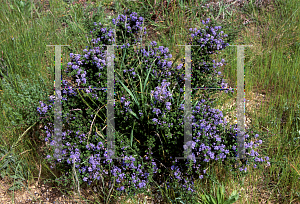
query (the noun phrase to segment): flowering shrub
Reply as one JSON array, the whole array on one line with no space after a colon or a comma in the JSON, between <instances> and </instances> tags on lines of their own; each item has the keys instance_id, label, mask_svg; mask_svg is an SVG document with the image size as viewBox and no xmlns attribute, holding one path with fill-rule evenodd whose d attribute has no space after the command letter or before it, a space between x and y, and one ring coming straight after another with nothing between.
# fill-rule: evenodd
<instances>
[{"instance_id":1,"label":"flowering shrub","mask_svg":"<svg viewBox=\"0 0 300 204\"><path fill-rule=\"evenodd\" d=\"M83 55L70 53L71 62L69 62L66 71L79 86L89 88L107 87L107 53L105 45L117 44L114 58L115 62L115 139L116 147L115 156L124 160L100 159L100 157L107 157L106 144L105 136L106 112L105 106L107 98L105 89L99 91L94 89L75 90L70 87L62 92L62 110L68 110L62 114L64 127L62 136L64 148L62 152L62 159L55 159L51 150L47 158L51 164L59 166L63 173L63 177L70 179L73 161L79 174L81 184L85 182L90 185L93 181L101 179L103 175L111 173L116 182L117 190L129 192L147 189L152 179L157 180L160 173L165 176L171 178L172 182L166 182L171 185L173 181L193 193L193 178L196 174L201 179L206 172L205 167L211 162L237 156L236 149L235 127L229 127L224 119L221 111L210 107L210 103L203 98L192 105L192 127L193 131L192 152L193 157L200 157L200 159L174 161L174 157L183 156L184 128L183 124L184 116L184 101L179 101L183 98L184 78L183 64L178 65L174 70L172 61L168 60L172 57L167 47L159 46L157 49L157 43L152 40L150 49L141 48L134 50L131 43L137 43L140 39L133 39L146 33L142 26L144 19L135 13L128 15L120 15L112 21L114 28L103 28L100 23L94 23L94 28L90 33L95 37L86 48ZM214 51L223 49L228 45L221 40L227 35L216 34L222 27L211 28L207 26L206 32L194 29L192 44L202 45L192 49L193 87L202 87L208 84L225 87L223 82L212 75L222 63L212 62L214 68L210 68L208 55ZM51 95L48 103L40 102L41 106L36 109L43 116L49 116L45 119L46 141L53 145L53 118L52 105L55 97ZM257 146L261 141L254 143L250 140L254 137L246 134L246 150L248 155L256 156L256 162L263 161L253 149L252 145ZM68 85L67 81L63 80L64 87ZM209 18L203 25L209 23ZM210 81L208 76L213 76Z\"/></svg>"}]
</instances>

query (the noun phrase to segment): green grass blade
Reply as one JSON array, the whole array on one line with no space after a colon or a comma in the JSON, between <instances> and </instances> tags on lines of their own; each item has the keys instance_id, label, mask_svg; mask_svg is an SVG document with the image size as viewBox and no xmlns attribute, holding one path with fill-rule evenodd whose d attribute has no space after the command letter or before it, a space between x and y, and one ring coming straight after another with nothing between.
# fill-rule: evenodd
<instances>
[{"instance_id":1,"label":"green grass blade","mask_svg":"<svg viewBox=\"0 0 300 204\"><path fill-rule=\"evenodd\" d=\"M117 78L122 85L125 89L130 95L134 100L138 106L139 107L140 107L139 103L135 96L134 94L133 96L133 94L121 81L118 77Z\"/></svg>"},{"instance_id":2,"label":"green grass blade","mask_svg":"<svg viewBox=\"0 0 300 204\"><path fill-rule=\"evenodd\" d=\"M137 73L137 75L139 78L140 84L140 88L141 94L142 104L144 104L144 99L143 88L141 79L139 75Z\"/></svg>"},{"instance_id":3,"label":"green grass blade","mask_svg":"<svg viewBox=\"0 0 300 204\"><path fill-rule=\"evenodd\" d=\"M148 71L146 79L144 83L144 87L143 92L146 90L144 90L148 81L151 70L153 63L155 62L153 62L150 68L149 67L149 71ZM153 60L155 61L157 59Z\"/></svg>"}]
</instances>

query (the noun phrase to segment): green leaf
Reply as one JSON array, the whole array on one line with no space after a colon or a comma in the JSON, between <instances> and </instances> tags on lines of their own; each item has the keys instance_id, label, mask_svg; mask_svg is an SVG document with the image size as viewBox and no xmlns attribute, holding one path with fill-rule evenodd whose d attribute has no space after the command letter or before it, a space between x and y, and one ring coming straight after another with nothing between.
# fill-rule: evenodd
<instances>
[{"instance_id":1,"label":"green leaf","mask_svg":"<svg viewBox=\"0 0 300 204\"><path fill-rule=\"evenodd\" d=\"M224 201L224 189L223 185L219 187L218 190L217 195L217 199L218 203L223 203Z\"/></svg>"},{"instance_id":2,"label":"green leaf","mask_svg":"<svg viewBox=\"0 0 300 204\"><path fill-rule=\"evenodd\" d=\"M217 204L218 204L218 203L214 197L210 194L208 197L209 197L209 199L210 203Z\"/></svg>"},{"instance_id":3,"label":"green leaf","mask_svg":"<svg viewBox=\"0 0 300 204\"><path fill-rule=\"evenodd\" d=\"M149 75L151 71L151 69L153 65L156 60L157 59L155 59L152 64L151 67L150 67L148 72L147 75L146 79L144 83L144 87L143 92L146 91L144 90L148 81Z\"/></svg>"},{"instance_id":4,"label":"green leaf","mask_svg":"<svg viewBox=\"0 0 300 204\"><path fill-rule=\"evenodd\" d=\"M144 97L143 88L140 76L137 74L138 78L139 76L140 86L141 96L142 100L142 104L144 104Z\"/></svg>"},{"instance_id":5,"label":"green leaf","mask_svg":"<svg viewBox=\"0 0 300 204\"><path fill-rule=\"evenodd\" d=\"M27 180L23 178L16 175L13 175L9 177L12 177L10 178L16 179Z\"/></svg>"},{"instance_id":6,"label":"green leaf","mask_svg":"<svg viewBox=\"0 0 300 204\"><path fill-rule=\"evenodd\" d=\"M7 172L6 171L2 171L1 174L2 179L4 179Z\"/></svg>"},{"instance_id":7,"label":"green leaf","mask_svg":"<svg viewBox=\"0 0 300 204\"><path fill-rule=\"evenodd\" d=\"M22 1L19 2L19 3L22 8L25 6L25 3Z\"/></svg>"},{"instance_id":8,"label":"green leaf","mask_svg":"<svg viewBox=\"0 0 300 204\"><path fill-rule=\"evenodd\" d=\"M128 88L122 83L120 79L116 76L117 77L117 81L118 79L119 81L125 89L131 96L134 100L138 106L139 107L140 107L139 103L136 98Z\"/></svg>"},{"instance_id":9,"label":"green leaf","mask_svg":"<svg viewBox=\"0 0 300 204\"><path fill-rule=\"evenodd\" d=\"M193 109L195 109L195 106L198 104L199 100L197 100L194 105Z\"/></svg>"},{"instance_id":10,"label":"green leaf","mask_svg":"<svg viewBox=\"0 0 300 204\"><path fill-rule=\"evenodd\" d=\"M202 200L203 200L205 204L217 204L217 202L213 197L213 196L209 194L204 194L206 195L202 195Z\"/></svg>"},{"instance_id":11,"label":"green leaf","mask_svg":"<svg viewBox=\"0 0 300 204\"><path fill-rule=\"evenodd\" d=\"M130 113L134 116L139 120L139 118L133 111L129 110L129 114Z\"/></svg>"},{"instance_id":12,"label":"green leaf","mask_svg":"<svg viewBox=\"0 0 300 204\"><path fill-rule=\"evenodd\" d=\"M239 193L238 195L237 191L233 191L229 198L227 198L229 199L225 201L224 204L231 204L235 203L238 199L239 197Z\"/></svg>"},{"instance_id":13,"label":"green leaf","mask_svg":"<svg viewBox=\"0 0 300 204\"><path fill-rule=\"evenodd\" d=\"M20 186L18 185L14 185L12 186L11 186L8 190L12 191L20 189ZM19 184L17 181L16 184ZM22 183L21 182L21 184L22 184Z\"/></svg>"}]
</instances>

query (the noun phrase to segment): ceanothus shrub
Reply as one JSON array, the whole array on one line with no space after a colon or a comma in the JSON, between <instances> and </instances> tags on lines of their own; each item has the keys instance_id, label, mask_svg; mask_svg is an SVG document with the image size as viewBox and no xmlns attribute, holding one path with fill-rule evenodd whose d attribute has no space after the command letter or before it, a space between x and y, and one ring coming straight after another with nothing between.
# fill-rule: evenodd
<instances>
[{"instance_id":1,"label":"ceanothus shrub","mask_svg":"<svg viewBox=\"0 0 300 204\"><path fill-rule=\"evenodd\" d=\"M152 40L150 49L140 48L134 49L131 43L139 42L139 39L131 40L146 33L142 27L144 19L133 12L129 15L119 15L116 20L112 18L113 28L105 28L100 24L94 23L94 29L90 32L94 37L90 45L83 50L84 54L70 54L71 62L69 62L66 71L77 85L84 88L107 87L107 76L106 45L117 44L114 57L115 83L115 156L123 158L123 160L101 159L99 157L107 157L106 140L101 136L106 135L106 106L107 100L106 89L100 90L91 89L75 90L70 87L62 92L63 143L62 160L53 157L53 150L48 152L47 158L52 165L59 167L62 172L62 176L66 181L70 180L74 160L80 183L90 184L111 173L112 177L116 182L116 186L118 191L135 192L149 188L150 182L158 180L158 174L167 177L189 191L193 192L193 177L203 178L205 174L205 168L210 162L219 160L223 161L228 157L237 156L236 149L235 127L228 126L221 111L210 107L211 103L204 99L198 100L192 104L192 117L193 140L191 144L193 156L203 158L177 161L173 157L182 157L184 148L184 121L184 74L183 63L174 68L173 62L167 59L173 58L168 48L161 46L157 47L157 43ZM218 27L213 30L209 27L207 28L212 33L208 35L194 29L193 39L191 43L203 45L199 48L195 48L192 53L193 87L202 87L211 84L224 87L224 82L215 78L213 82L208 80L203 75L213 75L222 64L212 61L212 68L208 68L210 58L200 58L198 51L201 55L210 54L215 50L221 50L228 46L221 38L227 37L217 32L222 28ZM54 96L50 96L48 104L41 102L41 107L36 108L41 116L49 116L44 119L47 136L44 140L53 146L53 122L54 114L52 108L54 101ZM253 148L263 141L252 143L253 136L246 134L246 148L247 154L256 157L256 162L264 161ZM64 87L69 86L68 82L63 80ZM117 34L117 39L113 36L114 30ZM239 170L247 170L244 166ZM197 41L199 34L201 39Z\"/></svg>"}]
</instances>

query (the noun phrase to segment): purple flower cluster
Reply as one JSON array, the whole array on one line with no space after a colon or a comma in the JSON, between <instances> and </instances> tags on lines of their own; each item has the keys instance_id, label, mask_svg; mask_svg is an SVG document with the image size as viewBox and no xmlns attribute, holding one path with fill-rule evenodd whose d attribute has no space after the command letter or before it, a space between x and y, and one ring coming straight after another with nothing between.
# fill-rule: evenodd
<instances>
[{"instance_id":1,"label":"purple flower cluster","mask_svg":"<svg viewBox=\"0 0 300 204\"><path fill-rule=\"evenodd\" d=\"M98 110L100 106L105 106L107 97L105 91L97 91L90 89L85 89L85 96L70 87L62 92L63 98L63 110L73 110L68 113L63 114L63 120L68 123L63 132L63 143L62 160L55 160L50 154L46 158L53 164L58 162L64 164L66 170L65 175L69 175L74 161L81 179L90 185L94 180L99 180L101 174L108 174L109 164L113 178L116 178L117 190L126 191L146 188L152 177L157 178L160 171L157 162L163 163L172 173L171 181L182 184L183 188L193 192L193 177L196 173L200 179L206 172L206 167L210 161L224 160L229 156L236 157L236 139L235 135L236 127L229 130L220 110L211 108L205 99L200 100L192 109L192 118L193 140L189 144L192 148L193 159L186 162L171 159L178 155L178 150L186 148L183 141L183 118L184 105L180 100L183 96L183 83L173 85L174 80L182 83L184 74L180 73L183 64L179 64L176 69L172 69L171 55L168 48L158 45L155 41L151 42L151 49L140 48L134 51L130 43L124 41L123 37L131 39L132 35L145 30L141 26L144 19L133 13L128 16L123 14L112 20L117 30L101 28L101 23L91 32L96 36L92 41L93 49L84 49L85 55L79 55L70 54L71 62L69 62L66 71L78 85L85 87L107 87L107 66L105 45L113 42L119 45L114 60L119 59L126 51L126 59L115 64L115 71L122 75L120 79L127 78L130 92L124 89L124 83L115 83L115 93L120 97L116 99L115 108L116 140L116 156L124 159L120 161L100 158L108 156L106 142L95 128L90 130L92 122L91 117L95 119L94 123L99 129L105 129L105 119L106 111L102 109L97 114L92 110ZM221 40L222 36L216 34L220 27L211 28L207 27L208 31L197 31L191 36L196 40L200 34L201 38L197 43L201 45L200 50L194 49L192 54L198 54L208 47L210 51L223 49L228 45ZM45 141L52 145L53 127L53 116L50 112L53 106L40 102L41 106L36 109L42 115L49 115L49 126L45 126L46 134ZM251 141L252 136L247 135L245 146L248 155L255 157L255 162L263 162L258 153L254 150L262 141ZM192 68L197 68L201 61L203 66L207 65L204 59L192 58L193 62ZM131 145L129 133L132 133L138 142ZM223 65L224 59L220 62L215 64L212 70ZM187 168L188 163L193 161L191 174ZM201 73L195 72L192 77L201 78ZM49 104L53 104L54 97L50 96ZM64 87L68 87L68 82L63 80ZM200 82L200 86L205 84L208 80ZM139 123L138 128L132 126L137 122ZM138 158L131 155L146 155ZM115 30L117 34L115 39L113 34ZM154 145L157 150L152 152ZM202 24L209 24L209 20ZM137 54L142 56L137 59ZM193 157L201 157L197 160ZM223 86L227 84L219 83ZM242 170L246 170L243 165ZM141 66L137 65L139 61Z\"/></svg>"},{"instance_id":2,"label":"purple flower cluster","mask_svg":"<svg viewBox=\"0 0 300 204\"><path fill-rule=\"evenodd\" d=\"M217 54L219 50L225 49L229 44L223 41L229 36L222 31L220 32L221 26L213 26L209 18L205 21L202 21L203 25L205 29L190 28L191 36L189 44L192 45L198 45L196 46L192 46L191 50L192 58L192 88L207 87L214 87L227 88L227 85L222 78L222 80L216 77L217 75L221 75L221 72L216 69L224 65L225 59L223 59L219 62L210 59L209 55L213 54ZM183 73L176 79L181 83L181 87L183 87L185 74ZM206 99L215 91L209 89ZM186 63L182 60L183 64ZM225 92L227 93L227 89Z\"/></svg>"},{"instance_id":3,"label":"purple flower cluster","mask_svg":"<svg viewBox=\"0 0 300 204\"><path fill-rule=\"evenodd\" d=\"M144 20L144 18L142 17L138 17L136 12L134 12L130 14L129 17L126 15L119 15L116 19L112 19L112 23L117 26L119 25L123 27L124 26L125 31L129 33L137 33L144 30L144 34L148 33L145 30L147 29L142 27ZM124 25L123 23L124 21Z\"/></svg>"},{"instance_id":4,"label":"purple flower cluster","mask_svg":"<svg viewBox=\"0 0 300 204\"><path fill-rule=\"evenodd\" d=\"M213 54L215 49L216 50L221 50L226 48L229 44L224 42L224 38L225 38L229 36L222 31L221 30L218 34L217 32L223 27L219 26L214 26L216 27L210 26L206 26L206 29L201 29L193 28L195 29L190 28L189 31L193 32L195 32L191 34L192 40L197 42L200 47L202 48L202 52L205 49L209 49L208 54ZM209 24L210 23L210 19L208 18L206 22L202 21L203 25ZM200 52L201 53L205 54L206 53ZM192 42L189 43L192 44Z\"/></svg>"},{"instance_id":5,"label":"purple flower cluster","mask_svg":"<svg viewBox=\"0 0 300 204\"><path fill-rule=\"evenodd\" d=\"M39 113L39 114L46 113L48 110L48 106L50 108L53 106L49 105L49 106L42 102L42 101L38 102L40 103L41 107L38 107L37 110Z\"/></svg>"}]
</instances>

